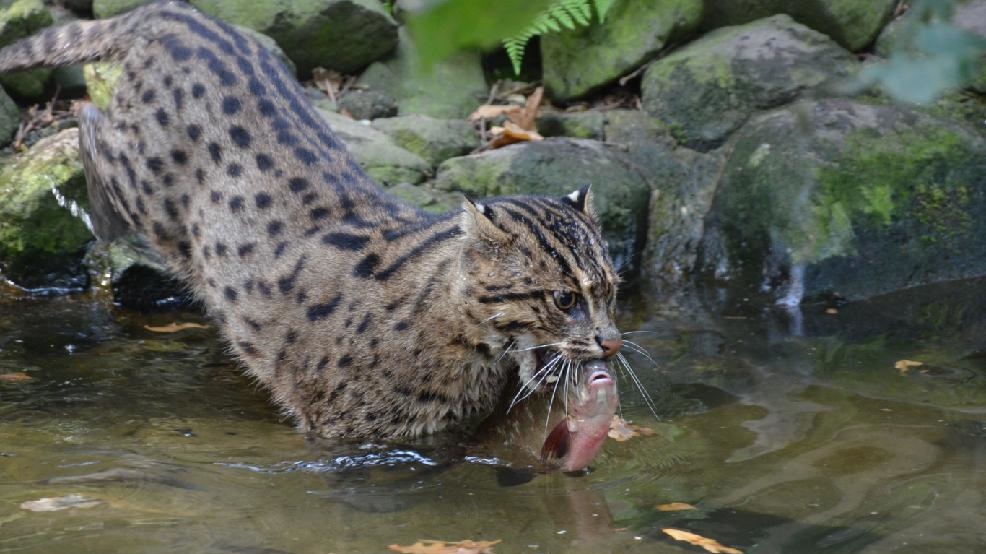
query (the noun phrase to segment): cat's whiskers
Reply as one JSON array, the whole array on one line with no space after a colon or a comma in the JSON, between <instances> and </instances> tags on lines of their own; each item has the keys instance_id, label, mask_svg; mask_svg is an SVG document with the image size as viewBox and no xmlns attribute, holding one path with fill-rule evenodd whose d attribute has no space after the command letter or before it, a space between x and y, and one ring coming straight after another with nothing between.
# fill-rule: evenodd
<instances>
[{"instance_id":1,"label":"cat's whiskers","mask_svg":"<svg viewBox=\"0 0 986 554\"><path fill-rule=\"evenodd\" d=\"M541 384L551 373L554 367L560 362L562 358L560 354L555 354L543 368L539 370L525 383L520 386L518 391L512 400L506 412L508 412L516 405L525 400L538 389Z\"/></svg>"},{"instance_id":2,"label":"cat's whiskers","mask_svg":"<svg viewBox=\"0 0 986 554\"><path fill-rule=\"evenodd\" d=\"M626 357L622 353L618 353L616 358L621 368L628 376L641 394L647 406L655 418L661 419L657 412L656 402L647 390L642 382L636 374Z\"/></svg>"}]
</instances>

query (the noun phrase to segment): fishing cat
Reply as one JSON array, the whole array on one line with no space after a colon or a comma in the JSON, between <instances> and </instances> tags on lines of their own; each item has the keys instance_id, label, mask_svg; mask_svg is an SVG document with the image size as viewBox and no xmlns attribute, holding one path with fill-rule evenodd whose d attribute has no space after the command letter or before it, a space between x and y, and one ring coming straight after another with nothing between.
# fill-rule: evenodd
<instances>
[{"instance_id":1,"label":"fishing cat","mask_svg":"<svg viewBox=\"0 0 986 554\"><path fill-rule=\"evenodd\" d=\"M143 233L204 303L243 364L303 430L323 436L363 439L408 439L445 429L466 428L487 416L517 378L531 390L562 377L577 380L582 363L614 356L622 342L613 318L618 279L594 218L587 187L561 198L523 196L463 202L461 210L435 216L402 204L373 183L347 152L282 64L254 39L182 2L157 2L109 20L73 23L48 30L0 50L0 71L107 59L121 61L123 73L106 113L89 104L80 113L80 141L97 236L105 240L132 228Z\"/></svg>"}]
</instances>

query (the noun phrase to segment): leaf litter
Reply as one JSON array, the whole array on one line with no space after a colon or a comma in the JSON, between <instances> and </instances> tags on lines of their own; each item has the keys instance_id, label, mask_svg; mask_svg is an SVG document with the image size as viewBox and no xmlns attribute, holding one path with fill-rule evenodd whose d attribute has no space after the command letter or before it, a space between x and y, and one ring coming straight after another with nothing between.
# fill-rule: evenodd
<instances>
[{"instance_id":1,"label":"leaf litter","mask_svg":"<svg viewBox=\"0 0 986 554\"><path fill-rule=\"evenodd\" d=\"M157 333L174 333L189 329L208 329L207 325L191 322L173 322L169 324L161 326L144 325L144 329Z\"/></svg>"},{"instance_id":2,"label":"leaf litter","mask_svg":"<svg viewBox=\"0 0 986 554\"><path fill-rule=\"evenodd\" d=\"M676 540L685 542L700 547L713 554L743 554L742 550L723 545L716 540L686 531L672 528L662 528L663 532Z\"/></svg>"},{"instance_id":3,"label":"leaf litter","mask_svg":"<svg viewBox=\"0 0 986 554\"><path fill-rule=\"evenodd\" d=\"M643 436L652 436L655 432L652 428L636 425L628 422L618 415L614 415L611 421L608 436L618 442L624 442L632 438Z\"/></svg>"}]
</instances>

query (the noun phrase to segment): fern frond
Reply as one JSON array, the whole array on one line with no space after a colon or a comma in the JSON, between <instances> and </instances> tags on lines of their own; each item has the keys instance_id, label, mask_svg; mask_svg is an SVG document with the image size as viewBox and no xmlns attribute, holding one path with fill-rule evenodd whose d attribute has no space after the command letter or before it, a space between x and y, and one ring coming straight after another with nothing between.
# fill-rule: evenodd
<instances>
[{"instance_id":1,"label":"fern frond","mask_svg":"<svg viewBox=\"0 0 986 554\"><path fill-rule=\"evenodd\" d=\"M553 32L559 32L565 29L573 30L591 25L594 5L600 21L614 0L558 0L542 12L521 32L504 40L503 45L514 69L515 75L519 74L524 52L527 44L531 38Z\"/></svg>"}]
</instances>

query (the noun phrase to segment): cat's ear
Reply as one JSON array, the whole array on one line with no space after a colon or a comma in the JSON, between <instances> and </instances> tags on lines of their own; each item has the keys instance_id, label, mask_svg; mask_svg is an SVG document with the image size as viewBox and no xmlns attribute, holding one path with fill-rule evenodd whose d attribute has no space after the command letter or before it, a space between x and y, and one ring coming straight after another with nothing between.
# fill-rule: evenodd
<instances>
[{"instance_id":1,"label":"cat's ear","mask_svg":"<svg viewBox=\"0 0 986 554\"><path fill-rule=\"evenodd\" d=\"M490 242L507 242L509 236L497 226L496 221L497 215L495 211L490 205L465 197L462 203L461 227L466 236Z\"/></svg>"},{"instance_id":2,"label":"cat's ear","mask_svg":"<svg viewBox=\"0 0 986 554\"><path fill-rule=\"evenodd\" d=\"M592 204L592 198L591 185L587 184L569 194L562 197L562 201L568 204L577 210L595 219L595 213Z\"/></svg>"}]
</instances>

